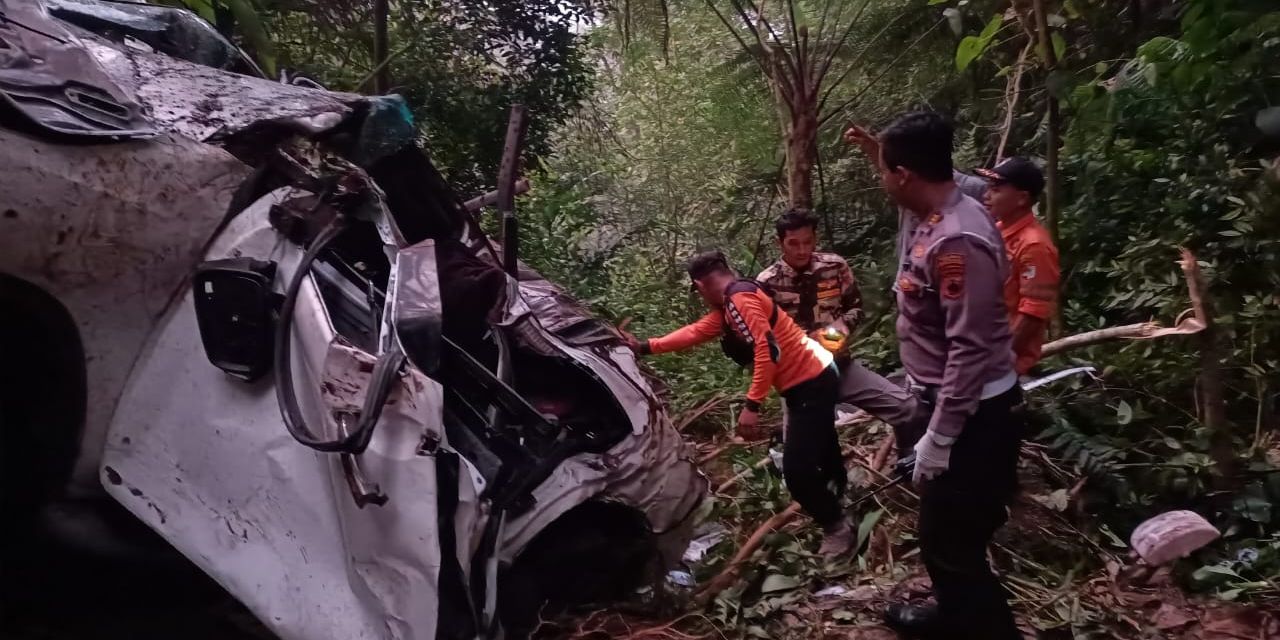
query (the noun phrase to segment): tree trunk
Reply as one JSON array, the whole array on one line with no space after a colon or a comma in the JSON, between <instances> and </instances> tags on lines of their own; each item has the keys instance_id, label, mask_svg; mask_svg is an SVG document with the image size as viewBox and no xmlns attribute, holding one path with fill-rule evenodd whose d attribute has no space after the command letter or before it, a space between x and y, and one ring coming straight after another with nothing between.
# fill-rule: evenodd
<instances>
[{"instance_id":1,"label":"tree trunk","mask_svg":"<svg viewBox=\"0 0 1280 640\"><path fill-rule=\"evenodd\" d=\"M1201 412L1201 418L1210 433L1210 454L1214 461L1219 476L1215 479L1220 486L1228 485L1237 468L1230 429L1225 413L1225 392L1221 374L1222 347L1206 282L1195 256L1184 248L1180 265L1185 275L1194 312L1204 325L1204 330L1199 332L1201 372L1198 381L1198 402Z\"/></svg>"},{"instance_id":2,"label":"tree trunk","mask_svg":"<svg viewBox=\"0 0 1280 640\"><path fill-rule=\"evenodd\" d=\"M1045 225L1056 245L1058 238L1058 224L1059 212L1058 191L1059 181L1058 162L1061 119L1058 99L1051 91L1047 91L1047 121L1046 146ZM1033 5L1037 29L1040 52L1044 61L1047 75L1053 74L1057 63L1043 0L1034 0Z\"/></svg>"},{"instance_id":3,"label":"tree trunk","mask_svg":"<svg viewBox=\"0 0 1280 640\"><path fill-rule=\"evenodd\" d=\"M389 66L386 62L389 55L388 36L389 0L374 0L374 35L373 52L374 64L380 66L375 73L374 82L374 89L376 94L384 94L390 90L390 77Z\"/></svg>"},{"instance_id":4,"label":"tree trunk","mask_svg":"<svg viewBox=\"0 0 1280 640\"><path fill-rule=\"evenodd\" d=\"M808 95L794 97L791 106L791 115L786 137L786 165L789 206L796 208L812 209L814 201L813 196L813 173L817 155L817 146L816 142L818 123L816 104Z\"/></svg>"}]
</instances>

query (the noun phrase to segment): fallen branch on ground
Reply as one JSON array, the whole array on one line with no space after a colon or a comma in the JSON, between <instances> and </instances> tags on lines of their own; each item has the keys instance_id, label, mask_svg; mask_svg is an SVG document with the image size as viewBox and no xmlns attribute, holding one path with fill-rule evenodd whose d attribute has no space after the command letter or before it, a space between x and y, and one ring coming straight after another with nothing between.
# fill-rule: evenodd
<instances>
[{"instance_id":1,"label":"fallen branch on ground","mask_svg":"<svg viewBox=\"0 0 1280 640\"><path fill-rule=\"evenodd\" d=\"M677 431L681 432L696 420L729 401L726 395L716 395L705 402L683 413L674 421L674 425Z\"/></svg>"},{"instance_id":2,"label":"fallen branch on ground","mask_svg":"<svg viewBox=\"0 0 1280 640\"><path fill-rule=\"evenodd\" d=\"M768 534L788 523L801 512L799 503L792 502L786 509L772 516L753 533L719 573L698 590L694 601L703 606L721 592L730 586L736 581L740 567L763 543Z\"/></svg>"},{"instance_id":3,"label":"fallen branch on ground","mask_svg":"<svg viewBox=\"0 0 1280 640\"><path fill-rule=\"evenodd\" d=\"M1117 339L1152 339L1169 335L1189 335L1203 332L1208 325L1208 320L1203 292L1204 286L1199 280L1199 273L1194 255L1184 249L1182 263L1190 297L1193 308L1179 315L1173 327L1164 327L1155 321L1105 328L1081 333L1055 340L1043 345L1041 355L1046 358L1069 350Z\"/></svg>"}]
</instances>

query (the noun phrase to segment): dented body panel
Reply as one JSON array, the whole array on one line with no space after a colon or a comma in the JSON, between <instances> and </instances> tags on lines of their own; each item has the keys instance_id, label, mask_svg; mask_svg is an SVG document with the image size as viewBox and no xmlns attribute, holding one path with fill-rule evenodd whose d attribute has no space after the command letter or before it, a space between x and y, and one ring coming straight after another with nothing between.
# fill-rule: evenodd
<instances>
[{"instance_id":1,"label":"dented body panel","mask_svg":"<svg viewBox=\"0 0 1280 640\"><path fill-rule=\"evenodd\" d=\"M101 451L107 428L129 372L161 314L178 293L205 246L222 221L233 192L250 170L223 150L174 135L163 135L150 140L98 145L61 145L0 127L0 237L10 239L0 253L0 272L17 274L55 296L73 315L85 346L88 387L88 411L81 444L82 453L74 473L73 494L82 495L98 492L96 451Z\"/></svg>"}]
</instances>

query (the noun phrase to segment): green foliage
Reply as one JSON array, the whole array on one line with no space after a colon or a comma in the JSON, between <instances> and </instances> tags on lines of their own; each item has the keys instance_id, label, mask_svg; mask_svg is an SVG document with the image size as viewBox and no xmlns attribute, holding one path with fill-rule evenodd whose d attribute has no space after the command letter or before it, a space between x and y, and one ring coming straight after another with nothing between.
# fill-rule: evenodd
<instances>
[{"instance_id":1,"label":"green foliage","mask_svg":"<svg viewBox=\"0 0 1280 640\"><path fill-rule=\"evenodd\" d=\"M1280 381L1280 301L1274 296L1280 285L1280 187L1266 175L1270 160L1257 152L1267 144L1253 124L1255 116L1280 98L1280 82L1266 71L1280 54L1280 12L1255 13L1224 11L1215 3L1194 3L1184 19L1182 38L1157 37L1140 46L1137 57L1111 78L1077 88L1070 103L1075 114L1063 160L1067 183L1062 226L1064 262L1072 266L1065 293L1067 324L1076 331L1155 318L1171 320L1188 307L1182 275L1175 264L1177 246L1194 250L1209 281L1218 326L1229 348L1223 363L1230 416L1237 424L1261 427ZM1107 358L1113 372L1159 394L1186 399L1197 371L1193 345L1173 340L1134 344Z\"/></svg>"},{"instance_id":2,"label":"green foliage","mask_svg":"<svg viewBox=\"0 0 1280 640\"><path fill-rule=\"evenodd\" d=\"M1003 14L995 14L978 36L965 36L958 45L955 55L955 64L957 72L964 72L972 62L983 54L999 31L1004 19Z\"/></svg>"},{"instance_id":3,"label":"green foliage","mask_svg":"<svg viewBox=\"0 0 1280 640\"><path fill-rule=\"evenodd\" d=\"M406 97L436 162L463 195L492 189L500 162L509 105L518 102L527 105L530 114L525 161L531 165L550 151L550 136L575 109L591 87L589 70L584 63L588 43L578 31L594 15L592 2L576 2L512 0L479 3L456 0L432 0L428 2L392 2L388 26L392 90ZM378 60L374 60L372 3L323 2L273 5L269 24L279 46L281 65L305 73L338 90L366 91Z\"/></svg>"}]
</instances>

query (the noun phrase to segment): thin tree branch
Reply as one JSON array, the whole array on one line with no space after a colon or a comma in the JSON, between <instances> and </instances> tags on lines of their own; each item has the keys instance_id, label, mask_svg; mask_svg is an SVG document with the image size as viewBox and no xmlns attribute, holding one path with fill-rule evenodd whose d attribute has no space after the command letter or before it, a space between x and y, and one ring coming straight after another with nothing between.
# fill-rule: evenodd
<instances>
[{"instance_id":1,"label":"thin tree branch","mask_svg":"<svg viewBox=\"0 0 1280 640\"><path fill-rule=\"evenodd\" d=\"M827 84L827 88L819 102L818 111L821 112L830 96L836 87L840 85L844 80L854 69L858 67L863 57L889 28L895 25L903 16L907 15L906 10L889 22L877 32L867 44L846 67L839 77L834 81ZM844 46L842 42L840 46Z\"/></svg>"},{"instance_id":2,"label":"thin tree branch","mask_svg":"<svg viewBox=\"0 0 1280 640\"><path fill-rule=\"evenodd\" d=\"M785 0L789 14L791 35L794 49L795 49L795 61L798 81L804 83L807 91L806 55L804 44L800 41L799 28L797 24L794 0Z\"/></svg>"},{"instance_id":3,"label":"thin tree branch","mask_svg":"<svg viewBox=\"0 0 1280 640\"><path fill-rule=\"evenodd\" d=\"M838 106L825 116L820 117L818 125L820 127L845 109L855 104L871 88L891 70L904 57L920 42L945 22L945 18L935 23L932 27L920 36L905 48L875 77L861 90L851 98Z\"/></svg>"},{"instance_id":4,"label":"thin tree branch","mask_svg":"<svg viewBox=\"0 0 1280 640\"><path fill-rule=\"evenodd\" d=\"M739 35L737 31L720 10L714 4L711 0L705 0L708 7L712 9L725 27L732 34L743 50L751 59L755 61L766 78L772 77L769 71L765 66L761 56L752 51L743 38ZM763 53L763 45L761 42L761 48ZM757 42L759 40L757 33Z\"/></svg>"},{"instance_id":5,"label":"thin tree branch","mask_svg":"<svg viewBox=\"0 0 1280 640\"><path fill-rule=\"evenodd\" d=\"M861 16L869 4L871 0L864 0L858 11L852 19L824 61L817 76L819 83L827 75L835 59L843 48L854 28L859 22Z\"/></svg>"},{"instance_id":6,"label":"thin tree branch","mask_svg":"<svg viewBox=\"0 0 1280 640\"><path fill-rule=\"evenodd\" d=\"M822 37L824 33L826 21L831 3L831 0L827 0L823 5L822 12L819 19L818 28L816 32L816 42L822 42ZM843 1L840 6L843 7Z\"/></svg>"},{"instance_id":7,"label":"thin tree branch","mask_svg":"<svg viewBox=\"0 0 1280 640\"><path fill-rule=\"evenodd\" d=\"M757 14L759 22L764 25L770 36L785 55L786 62L791 72L797 79L801 78L800 70L797 66L796 62L790 54L786 54L785 41L780 37L766 17L761 7L757 7L752 0L747 0L752 10ZM733 0L733 4L738 8L740 14L746 19L746 12L741 8L741 4L736 0ZM753 30L758 32L758 28Z\"/></svg>"}]
</instances>

